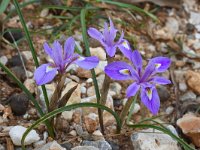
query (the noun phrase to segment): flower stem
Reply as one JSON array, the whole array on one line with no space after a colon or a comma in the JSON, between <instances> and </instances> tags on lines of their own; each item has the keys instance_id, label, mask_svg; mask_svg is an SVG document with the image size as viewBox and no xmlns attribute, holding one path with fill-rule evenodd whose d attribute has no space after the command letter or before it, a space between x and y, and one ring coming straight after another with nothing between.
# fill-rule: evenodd
<instances>
[{"instance_id":1,"label":"flower stem","mask_svg":"<svg viewBox=\"0 0 200 150\"><path fill-rule=\"evenodd\" d=\"M106 103L108 93L109 89L109 88L111 81L110 77L108 77L105 73L105 78L102 86L101 93L100 103L103 105L107 104ZM108 56L107 55L107 60L108 64L112 62L113 60L113 58L112 58Z\"/></svg>"},{"instance_id":2,"label":"flower stem","mask_svg":"<svg viewBox=\"0 0 200 150\"><path fill-rule=\"evenodd\" d=\"M128 117L126 121L126 124L130 124L130 121L134 108L137 98L137 93L133 99L133 101L131 105L130 110L128 114Z\"/></svg>"},{"instance_id":3,"label":"flower stem","mask_svg":"<svg viewBox=\"0 0 200 150\"><path fill-rule=\"evenodd\" d=\"M125 119L128 113L129 112L128 118L127 123L130 119L131 115L134 108L135 102L137 98L137 94L135 97L131 98L128 99L120 115L120 119L123 126L123 124ZM129 110L130 108L131 107L130 113Z\"/></svg>"}]
</instances>

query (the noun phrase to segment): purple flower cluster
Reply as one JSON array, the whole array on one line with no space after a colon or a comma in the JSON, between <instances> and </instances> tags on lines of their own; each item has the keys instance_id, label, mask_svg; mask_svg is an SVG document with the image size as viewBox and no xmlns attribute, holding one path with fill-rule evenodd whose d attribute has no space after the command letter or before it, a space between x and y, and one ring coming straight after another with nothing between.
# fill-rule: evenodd
<instances>
[{"instance_id":1,"label":"purple flower cluster","mask_svg":"<svg viewBox=\"0 0 200 150\"><path fill-rule=\"evenodd\" d=\"M128 98L135 95L140 89L140 96L143 103L154 115L157 114L160 106L160 100L156 88L156 84L170 84L171 81L162 77L158 76L157 77L157 73L165 72L169 67L171 62L169 58L165 57L158 57L151 59L144 70L143 67L142 58L140 54L137 50L132 51L129 44L127 40L123 39L124 36L123 31L118 41L114 42L116 36L117 30L114 26L110 18L110 26L109 28L106 22L102 33L94 28L89 28L88 33L91 37L99 41L105 49L107 53L110 57L114 56L118 47L124 55L126 57L131 61L132 65L126 63L121 61L113 62L109 64L105 67L105 73L111 78L117 80L127 80L131 79L134 82L127 88L126 95Z\"/></svg>"},{"instance_id":2,"label":"purple flower cluster","mask_svg":"<svg viewBox=\"0 0 200 150\"><path fill-rule=\"evenodd\" d=\"M132 64L132 65L125 63L127 62L119 61L113 62L109 64L105 67L105 73L111 78L115 80L131 80L134 82L127 88L126 95L128 98L136 95L136 93L140 91L140 96L143 103L154 115L157 114L160 106L160 101L156 87L157 84L170 84L171 81L162 77L156 75L165 71L169 68L171 62L169 58L165 57L156 57L150 60L146 67L143 70L142 58L140 54L137 50L132 51L129 44L127 40L124 39L124 33L122 32L121 36L117 42L115 42L116 35L118 31L114 26L112 20L110 19L110 26L106 23L104 24L104 28L102 32L94 28L89 28L88 33L91 37L99 41L105 49L109 57L113 57L115 54L118 47L124 55L124 56L128 58ZM71 37L66 40L63 49L59 41L54 41L51 48L46 42L44 45L44 49L47 54L51 57L53 61L46 64L44 64L37 68L34 74L34 78L39 86L48 83L53 80L57 73L64 74L66 69L70 64L74 63L81 67L85 69L91 69L97 66L98 62L99 62L98 58L94 56L90 57L84 57L74 53L75 43L74 39Z\"/></svg>"}]
</instances>

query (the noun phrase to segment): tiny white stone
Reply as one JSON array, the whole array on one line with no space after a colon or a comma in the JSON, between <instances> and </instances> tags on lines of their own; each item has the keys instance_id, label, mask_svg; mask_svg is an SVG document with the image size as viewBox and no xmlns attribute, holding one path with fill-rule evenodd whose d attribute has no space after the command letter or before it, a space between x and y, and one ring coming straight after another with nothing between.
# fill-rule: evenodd
<instances>
[{"instance_id":1,"label":"tiny white stone","mask_svg":"<svg viewBox=\"0 0 200 150\"><path fill-rule=\"evenodd\" d=\"M70 131L69 134L73 136L77 136L77 132L74 130Z\"/></svg>"},{"instance_id":2,"label":"tiny white stone","mask_svg":"<svg viewBox=\"0 0 200 150\"><path fill-rule=\"evenodd\" d=\"M1 56L0 58L0 62L4 64L2 65L6 65L8 61L8 58L5 56Z\"/></svg>"},{"instance_id":3,"label":"tiny white stone","mask_svg":"<svg viewBox=\"0 0 200 150\"><path fill-rule=\"evenodd\" d=\"M86 82L88 83L92 83L93 82L92 78L88 78Z\"/></svg>"},{"instance_id":4,"label":"tiny white stone","mask_svg":"<svg viewBox=\"0 0 200 150\"><path fill-rule=\"evenodd\" d=\"M22 126L14 126L9 132L9 134L13 143L15 144L13 145L21 146L21 140L24 133L24 132L28 129ZM32 130L27 136L24 142L25 145L29 145L38 141L39 141L40 138L38 133L34 130Z\"/></svg>"},{"instance_id":5,"label":"tiny white stone","mask_svg":"<svg viewBox=\"0 0 200 150\"><path fill-rule=\"evenodd\" d=\"M81 86L81 92L82 94L86 94L87 89L83 86Z\"/></svg>"},{"instance_id":6,"label":"tiny white stone","mask_svg":"<svg viewBox=\"0 0 200 150\"><path fill-rule=\"evenodd\" d=\"M72 110L70 111L66 111L62 112L62 117L67 120L69 121L73 119L72 118L74 111Z\"/></svg>"}]
</instances>

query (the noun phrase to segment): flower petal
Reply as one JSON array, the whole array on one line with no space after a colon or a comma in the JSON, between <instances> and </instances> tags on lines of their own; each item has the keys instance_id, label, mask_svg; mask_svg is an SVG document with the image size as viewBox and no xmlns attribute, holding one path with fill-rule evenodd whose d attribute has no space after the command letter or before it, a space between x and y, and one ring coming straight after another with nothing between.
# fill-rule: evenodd
<instances>
[{"instance_id":1,"label":"flower petal","mask_svg":"<svg viewBox=\"0 0 200 150\"><path fill-rule=\"evenodd\" d=\"M165 57L156 57L154 58L149 61L149 65L150 63L154 63L154 64L156 67L156 72L162 72L166 71L169 67L171 63L171 60L169 58Z\"/></svg>"},{"instance_id":2,"label":"flower petal","mask_svg":"<svg viewBox=\"0 0 200 150\"><path fill-rule=\"evenodd\" d=\"M75 62L79 67L89 70L94 68L98 65L99 61L98 57L94 56L88 57L84 57L80 56Z\"/></svg>"},{"instance_id":3,"label":"flower petal","mask_svg":"<svg viewBox=\"0 0 200 150\"><path fill-rule=\"evenodd\" d=\"M61 62L62 64L63 58L63 52L61 44L56 40L55 40L52 46L52 51L53 49L52 53L53 51L53 59L56 65L56 66L60 66Z\"/></svg>"},{"instance_id":4,"label":"flower petal","mask_svg":"<svg viewBox=\"0 0 200 150\"><path fill-rule=\"evenodd\" d=\"M49 65L51 64L44 64L40 66L35 70L34 74L34 78L36 81L37 85L42 85L48 83L53 80L53 79L56 75L57 71L58 68L53 68Z\"/></svg>"},{"instance_id":5,"label":"flower petal","mask_svg":"<svg viewBox=\"0 0 200 150\"><path fill-rule=\"evenodd\" d=\"M114 40L116 36L117 31L118 31L114 26L113 22L112 22L111 18L109 18L110 26L109 35L110 33L110 41L114 41Z\"/></svg>"},{"instance_id":6,"label":"flower petal","mask_svg":"<svg viewBox=\"0 0 200 150\"><path fill-rule=\"evenodd\" d=\"M47 55L48 54L53 60L52 55L52 49L48 44L46 41L43 45L43 47Z\"/></svg>"},{"instance_id":7,"label":"flower petal","mask_svg":"<svg viewBox=\"0 0 200 150\"><path fill-rule=\"evenodd\" d=\"M171 84L171 81L163 77L156 76L154 77L153 77L152 81L157 84L163 84L161 85Z\"/></svg>"},{"instance_id":8,"label":"flower petal","mask_svg":"<svg viewBox=\"0 0 200 150\"><path fill-rule=\"evenodd\" d=\"M155 65L153 63L149 63L151 64L147 65L142 76L141 81L142 82L146 82L149 78L155 71Z\"/></svg>"},{"instance_id":9,"label":"flower petal","mask_svg":"<svg viewBox=\"0 0 200 150\"><path fill-rule=\"evenodd\" d=\"M127 40L123 39L121 43L121 45L120 43L118 47L125 57L126 57L130 60L131 60L131 56L132 52L129 42Z\"/></svg>"},{"instance_id":10,"label":"flower petal","mask_svg":"<svg viewBox=\"0 0 200 150\"><path fill-rule=\"evenodd\" d=\"M142 85L141 90L141 100L146 107L150 110L153 115L156 115L158 113L160 105L160 101L156 88L154 86L150 87L144 87ZM152 94L151 97L151 99L148 98L151 96L146 95L148 94L147 88L148 88L148 91L149 89L151 93L149 94Z\"/></svg>"},{"instance_id":11,"label":"flower petal","mask_svg":"<svg viewBox=\"0 0 200 150\"><path fill-rule=\"evenodd\" d=\"M139 72L143 71L142 70L142 57L138 51L139 50L134 50L131 55L131 60L133 64L138 71Z\"/></svg>"},{"instance_id":12,"label":"flower petal","mask_svg":"<svg viewBox=\"0 0 200 150\"><path fill-rule=\"evenodd\" d=\"M69 37L65 42L64 47L64 59L66 59L73 55L75 46L75 42L73 37Z\"/></svg>"},{"instance_id":13,"label":"flower petal","mask_svg":"<svg viewBox=\"0 0 200 150\"><path fill-rule=\"evenodd\" d=\"M103 36L101 32L100 33L97 29L93 28L89 28L88 30L88 34L91 35L89 36L97 40L102 43Z\"/></svg>"},{"instance_id":14,"label":"flower petal","mask_svg":"<svg viewBox=\"0 0 200 150\"><path fill-rule=\"evenodd\" d=\"M120 61L115 61L117 62L113 62L109 64L105 67L105 70L104 70L107 75L111 78L115 80L124 80L133 79L132 74L134 71L130 65L124 62Z\"/></svg>"},{"instance_id":15,"label":"flower petal","mask_svg":"<svg viewBox=\"0 0 200 150\"><path fill-rule=\"evenodd\" d=\"M140 87L140 85L138 85L135 81L133 84L129 85L126 91L126 97L128 98L132 96L136 96L135 95L138 91Z\"/></svg>"},{"instance_id":16,"label":"flower petal","mask_svg":"<svg viewBox=\"0 0 200 150\"><path fill-rule=\"evenodd\" d=\"M110 46L105 45L105 49L107 53L110 57L113 57L115 55L117 47L116 45Z\"/></svg>"}]
</instances>

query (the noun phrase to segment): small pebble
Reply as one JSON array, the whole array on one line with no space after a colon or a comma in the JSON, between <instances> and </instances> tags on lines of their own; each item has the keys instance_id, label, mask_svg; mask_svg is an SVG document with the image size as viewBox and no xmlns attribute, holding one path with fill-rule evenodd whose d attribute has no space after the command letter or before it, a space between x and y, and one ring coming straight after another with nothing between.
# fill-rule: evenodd
<instances>
[{"instance_id":1,"label":"small pebble","mask_svg":"<svg viewBox=\"0 0 200 150\"><path fill-rule=\"evenodd\" d=\"M174 107L170 106L168 107L167 108L165 111L167 115L169 115L174 111Z\"/></svg>"},{"instance_id":2,"label":"small pebble","mask_svg":"<svg viewBox=\"0 0 200 150\"><path fill-rule=\"evenodd\" d=\"M13 113L18 116L23 115L25 114L28 108L29 103L29 99L27 95L25 93L21 93L19 94L13 94L9 99L11 108Z\"/></svg>"}]
</instances>

